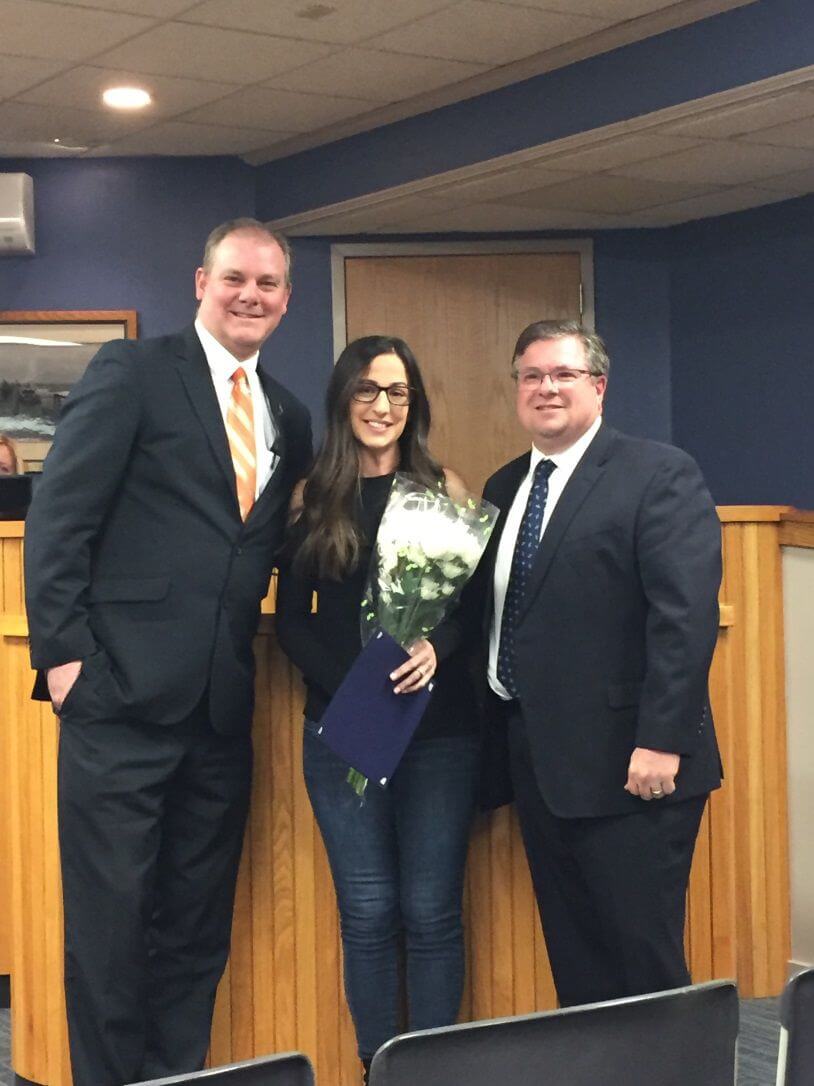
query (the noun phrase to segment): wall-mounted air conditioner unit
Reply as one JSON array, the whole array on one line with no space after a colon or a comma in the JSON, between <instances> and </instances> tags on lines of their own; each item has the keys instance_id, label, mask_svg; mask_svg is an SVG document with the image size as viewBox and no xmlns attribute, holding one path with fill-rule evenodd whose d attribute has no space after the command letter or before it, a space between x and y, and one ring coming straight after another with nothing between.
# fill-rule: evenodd
<instances>
[{"instance_id":1,"label":"wall-mounted air conditioner unit","mask_svg":"<svg viewBox=\"0 0 814 1086\"><path fill-rule=\"evenodd\" d=\"M33 193L33 182L31 176L21 173L0 173L0 255L34 254L35 248Z\"/></svg>"}]
</instances>

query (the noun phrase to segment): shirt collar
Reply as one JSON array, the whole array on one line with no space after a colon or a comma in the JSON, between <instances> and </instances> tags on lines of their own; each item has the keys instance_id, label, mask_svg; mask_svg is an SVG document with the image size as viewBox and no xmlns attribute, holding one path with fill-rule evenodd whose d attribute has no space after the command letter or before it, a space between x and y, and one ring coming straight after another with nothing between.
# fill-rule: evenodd
<instances>
[{"instance_id":1,"label":"shirt collar","mask_svg":"<svg viewBox=\"0 0 814 1086\"><path fill-rule=\"evenodd\" d=\"M545 454L533 445L531 450L530 471L533 472L540 461L546 459L552 461L562 474L564 468L570 474L579 462L598 431L602 422L601 414L584 433L568 448L557 453Z\"/></svg>"},{"instance_id":2,"label":"shirt collar","mask_svg":"<svg viewBox=\"0 0 814 1086\"><path fill-rule=\"evenodd\" d=\"M249 377L257 370L259 351L255 353L247 359L241 361L235 357L205 328L200 319L195 319L194 326L202 346L210 368L214 376L230 379L238 366L242 367Z\"/></svg>"}]
</instances>

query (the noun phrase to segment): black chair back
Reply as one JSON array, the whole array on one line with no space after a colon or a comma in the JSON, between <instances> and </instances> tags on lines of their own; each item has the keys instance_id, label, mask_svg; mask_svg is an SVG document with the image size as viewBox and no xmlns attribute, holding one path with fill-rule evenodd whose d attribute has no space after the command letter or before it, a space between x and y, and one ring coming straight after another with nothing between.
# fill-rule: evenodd
<instances>
[{"instance_id":1,"label":"black chair back","mask_svg":"<svg viewBox=\"0 0 814 1086\"><path fill-rule=\"evenodd\" d=\"M735 1050L738 1028L738 1001L735 983L723 981L551 1012L465 1024L403 1035L388 1042L374 1055L369 1086L533 1086L700 1086L733 1086L735 1074Z\"/></svg>"},{"instance_id":2,"label":"black chair back","mask_svg":"<svg viewBox=\"0 0 814 1086\"><path fill-rule=\"evenodd\" d=\"M810 968L796 975L786 986L781 996L780 1009L781 1032L777 1079L777 1086L810 1086L814 1081L814 968Z\"/></svg>"},{"instance_id":3,"label":"black chair back","mask_svg":"<svg viewBox=\"0 0 814 1086\"><path fill-rule=\"evenodd\" d=\"M296 1052L266 1056L221 1067L207 1069L187 1074L145 1081L132 1086L314 1086L314 1074L309 1060L304 1054Z\"/></svg>"}]
</instances>

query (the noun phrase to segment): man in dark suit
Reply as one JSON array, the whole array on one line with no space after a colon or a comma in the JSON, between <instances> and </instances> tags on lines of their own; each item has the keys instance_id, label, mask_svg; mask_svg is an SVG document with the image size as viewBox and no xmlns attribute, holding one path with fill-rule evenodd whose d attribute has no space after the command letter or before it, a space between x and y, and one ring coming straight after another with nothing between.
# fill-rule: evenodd
<instances>
[{"instance_id":1,"label":"man in dark suit","mask_svg":"<svg viewBox=\"0 0 814 1086\"><path fill-rule=\"evenodd\" d=\"M696 836L708 793L720 785L720 765L707 694L707 679L718 627L717 592L721 576L720 533L716 511L696 464L682 450L614 432L601 418L609 365L602 340L573 322L539 322L520 334L513 359L518 419L532 440L532 450L494 473L483 495L502 510L493 540L489 675L493 704L507 729L511 778L557 992L563 1006L677 987L690 982L683 951L684 900Z\"/></svg>"},{"instance_id":2,"label":"man in dark suit","mask_svg":"<svg viewBox=\"0 0 814 1086\"><path fill-rule=\"evenodd\" d=\"M26 525L26 584L32 663L40 672L38 693L51 700L61 720L58 795L65 924L65 983L74 1086L110 1086L196 1070L206 1057L215 991L228 954L234 891L250 789L254 661L251 646L276 551L282 539L291 489L307 468L311 452L310 420L304 406L257 366L259 348L285 314L290 292L288 245L257 221L240 218L212 231L195 282L199 307L195 324L179 334L143 341L119 341L103 345L68 398Z\"/></svg>"}]
</instances>

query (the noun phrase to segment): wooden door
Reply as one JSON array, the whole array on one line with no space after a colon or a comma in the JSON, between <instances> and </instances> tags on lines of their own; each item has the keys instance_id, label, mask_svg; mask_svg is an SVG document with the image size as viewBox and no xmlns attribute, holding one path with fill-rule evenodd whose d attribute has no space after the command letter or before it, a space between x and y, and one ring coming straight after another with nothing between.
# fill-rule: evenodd
<instances>
[{"instance_id":1,"label":"wooden door","mask_svg":"<svg viewBox=\"0 0 814 1086\"><path fill-rule=\"evenodd\" d=\"M519 332L535 319L580 319L580 257L579 253L540 253L351 257L345 259L346 324L348 341L363 335L378 333L402 337L418 357L433 411L431 449L439 460L458 471L473 491L479 493L486 479L496 468L528 447L530 441L516 423L510 367L513 348Z\"/></svg>"}]
</instances>

